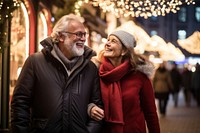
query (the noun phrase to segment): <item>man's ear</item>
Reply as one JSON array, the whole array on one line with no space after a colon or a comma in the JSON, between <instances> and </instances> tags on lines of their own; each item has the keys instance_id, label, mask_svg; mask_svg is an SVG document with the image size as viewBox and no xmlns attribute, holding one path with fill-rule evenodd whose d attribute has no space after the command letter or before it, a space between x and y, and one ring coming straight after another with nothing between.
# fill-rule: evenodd
<instances>
[{"instance_id":1,"label":"man's ear","mask_svg":"<svg viewBox=\"0 0 200 133\"><path fill-rule=\"evenodd\" d=\"M59 35L59 42L64 42L64 38L65 36L61 33L59 33L58 37Z\"/></svg>"}]
</instances>

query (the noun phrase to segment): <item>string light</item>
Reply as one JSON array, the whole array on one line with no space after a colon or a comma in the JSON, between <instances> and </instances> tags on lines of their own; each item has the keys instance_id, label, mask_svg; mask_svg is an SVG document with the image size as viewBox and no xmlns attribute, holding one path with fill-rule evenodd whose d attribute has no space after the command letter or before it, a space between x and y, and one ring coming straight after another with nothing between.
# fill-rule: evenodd
<instances>
[{"instance_id":1,"label":"string light","mask_svg":"<svg viewBox=\"0 0 200 133\"><path fill-rule=\"evenodd\" d=\"M0 23L4 23L5 20L11 18L12 17L12 13L16 8L20 6L20 3L16 0L9 0L7 1L1 1L0 4Z\"/></svg>"},{"instance_id":2,"label":"string light","mask_svg":"<svg viewBox=\"0 0 200 133\"><path fill-rule=\"evenodd\" d=\"M8 32L7 30L8 28L6 24L6 21L11 19L13 17L13 13L12 12L20 6L20 3L16 0L2 0L4 1L0 1L0 53L2 53L5 47L6 47L10 44L6 41L7 35L8 37Z\"/></svg>"},{"instance_id":3,"label":"string light","mask_svg":"<svg viewBox=\"0 0 200 133\"><path fill-rule=\"evenodd\" d=\"M189 5L190 4L194 4L196 3L192 0L142 0L144 1L140 0L86 0L83 2L91 4L94 6L99 6L103 11L104 12L110 12L116 15L116 17L120 17L122 16L126 17L130 16L135 17L142 17L147 18L153 16L160 16L160 15L164 16L168 13L172 12L175 13L179 10L181 5L185 4Z\"/></svg>"},{"instance_id":4,"label":"string light","mask_svg":"<svg viewBox=\"0 0 200 133\"><path fill-rule=\"evenodd\" d=\"M81 16L80 11L81 6L82 8L83 2L82 0L78 0L75 4L75 11L74 11L76 15Z\"/></svg>"}]
</instances>

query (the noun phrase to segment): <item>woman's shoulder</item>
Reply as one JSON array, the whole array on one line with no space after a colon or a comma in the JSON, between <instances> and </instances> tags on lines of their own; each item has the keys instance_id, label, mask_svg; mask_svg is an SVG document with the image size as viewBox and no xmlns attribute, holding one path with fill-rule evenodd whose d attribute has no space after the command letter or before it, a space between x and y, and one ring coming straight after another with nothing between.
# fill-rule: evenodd
<instances>
[{"instance_id":1,"label":"woman's shoulder","mask_svg":"<svg viewBox=\"0 0 200 133\"><path fill-rule=\"evenodd\" d=\"M153 74L154 76L155 71L155 67L152 62L148 61L144 62L146 63L137 66L136 70L145 75L149 78L152 78Z\"/></svg>"}]
</instances>

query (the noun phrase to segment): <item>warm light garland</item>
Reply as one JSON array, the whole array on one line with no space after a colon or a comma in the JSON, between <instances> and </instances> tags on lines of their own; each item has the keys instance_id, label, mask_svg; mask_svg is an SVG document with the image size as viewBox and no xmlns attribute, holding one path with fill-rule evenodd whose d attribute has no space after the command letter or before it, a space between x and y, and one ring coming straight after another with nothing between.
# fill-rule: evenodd
<instances>
[{"instance_id":1,"label":"warm light garland","mask_svg":"<svg viewBox=\"0 0 200 133\"><path fill-rule=\"evenodd\" d=\"M110 12L114 14L118 17L124 16L125 17L131 16L134 17L142 17L147 18L153 16L157 16L161 15L164 16L168 13L172 12L175 13L179 10L181 5L185 4L189 5L190 4L194 4L196 3L192 0L85 0L85 3L89 3L93 5L94 6L98 6L105 12Z\"/></svg>"},{"instance_id":2,"label":"warm light garland","mask_svg":"<svg viewBox=\"0 0 200 133\"><path fill-rule=\"evenodd\" d=\"M4 23L5 20L11 18L12 18L12 12L17 8L20 6L20 2L16 0L8 0L6 1L1 1L0 4L0 23Z\"/></svg>"},{"instance_id":3,"label":"warm light garland","mask_svg":"<svg viewBox=\"0 0 200 133\"><path fill-rule=\"evenodd\" d=\"M8 28L6 24L7 19L8 20L11 20L12 16L12 12L18 7L19 7L20 4L19 3L17 0L2 0L4 1L0 1L0 53L2 53L4 48L8 46L9 45L7 41L6 43L6 40L5 40L8 34L7 29L8 31Z\"/></svg>"},{"instance_id":4,"label":"warm light garland","mask_svg":"<svg viewBox=\"0 0 200 133\"><path fill-rule=\"evenodd\" d=\"M199 31L195 31L192 35L185 39L181 39L183 40L179 39L177 40L178 44L184 49L188 51L189 53L194 54L200 54L200 33Z\"/></svg>"}]
</instances>

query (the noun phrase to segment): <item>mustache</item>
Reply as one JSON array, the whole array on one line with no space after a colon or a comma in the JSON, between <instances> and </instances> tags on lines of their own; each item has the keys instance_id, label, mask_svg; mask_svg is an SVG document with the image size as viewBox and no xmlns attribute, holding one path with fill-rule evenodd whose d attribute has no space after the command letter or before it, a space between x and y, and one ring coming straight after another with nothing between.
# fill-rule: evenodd
<instances>
[{"instance_id":1,"label":"mustache","mask_svg":"<svg viewBox=\"0 0 200 133\"><path fill-rule=\"evenodd\" d=\"M82 41L78 41L76 42L75 43L75 44L82 45L84 45L86 43Z\"/></svg>"}]
</instances>

